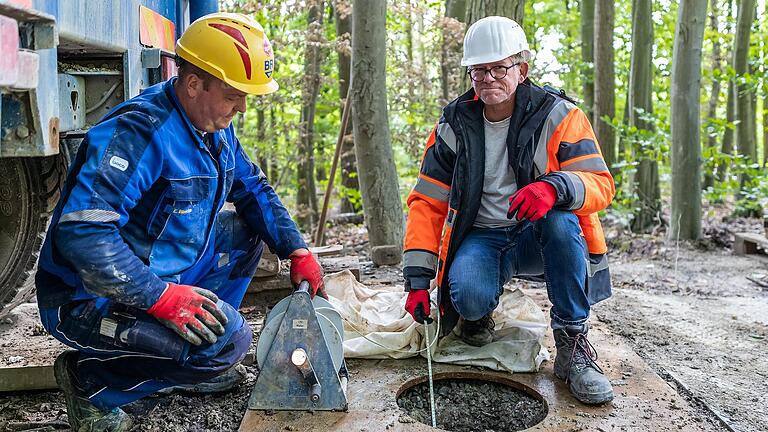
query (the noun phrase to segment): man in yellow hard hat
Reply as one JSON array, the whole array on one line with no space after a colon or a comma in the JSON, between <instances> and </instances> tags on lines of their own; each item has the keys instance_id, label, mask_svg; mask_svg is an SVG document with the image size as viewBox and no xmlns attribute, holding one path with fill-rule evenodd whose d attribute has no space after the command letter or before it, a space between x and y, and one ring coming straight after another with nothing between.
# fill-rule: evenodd
<instances>
[{"instance_id":1,"label":"man in yellow hard hat","mask_svg":"<svg viewBox=\"0 0 768 432\"><path fill-rule=\"evenodd\" d=\"M323 293L322 270L261 170L251 162L237 139L231 122L235 114L245 112L247 94L266 95L279 89L273 78L274 54L261 25L243 15L218 13L195 20L177 43L179 76L145 90L142 94L119 105L88 132L78 150L42 250L36 282L42 324L56 339L77 350L64 353L55 361L55 376L65 395L70 423L75 431L130 430L133 421L119 407L165 388L183 385L203 391L222 391L243 377L232 371L251 345L252 331L237 310L260 258L264 243L282 258L291 258L291 281L309 280L312 294ZM233 203L236 211L221 211L225 202Z\"/></svg>"}]
</instances>

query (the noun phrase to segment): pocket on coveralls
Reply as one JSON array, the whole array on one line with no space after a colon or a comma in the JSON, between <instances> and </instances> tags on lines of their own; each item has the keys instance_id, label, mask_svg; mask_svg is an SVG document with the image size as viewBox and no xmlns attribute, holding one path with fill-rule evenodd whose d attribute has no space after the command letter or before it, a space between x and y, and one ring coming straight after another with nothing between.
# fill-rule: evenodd
<instances>
[{"instance_id":1,"label":"pocket on coveralls","mask_svg":"<svg viewBox=\"0 0 768 432\"><path fill-rule=\"evenodd\" d=\"M150 226L150 234L157 239L183 243L204 244L211 210L209 197L211 177L194 177L189 179L169 180L169 186L164 198L159 204L161 207Z\"/></svg>"}]
</instances>

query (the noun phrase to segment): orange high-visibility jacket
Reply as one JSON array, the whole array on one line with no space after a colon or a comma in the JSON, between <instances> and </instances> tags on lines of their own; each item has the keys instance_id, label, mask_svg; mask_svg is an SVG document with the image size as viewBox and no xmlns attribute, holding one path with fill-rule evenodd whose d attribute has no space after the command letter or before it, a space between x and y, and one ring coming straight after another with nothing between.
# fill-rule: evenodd
<instances>
[{"instance_id":1,"label":"orange high-visibility jacket","mask_svg":"<svg viewBox=\"0 0 768 432\"><path fill-rule=\"evenodd\" d=\"M404 273L407 287L413 289L428 288L430 279L436 277L440 289L441 311L446 317L443 335L450 331L458 317L450 301L446 276L456 251L471 228L480 206L484 176L485 157L483 104L471 90L444 107L441 119L428 138L418 180L407 201L409 209L404 246ZM538 87L527 80L516 89L516 105L507 139L509 161L515 172L517 187L521 188L535 181L544 181L552 185L557 193L556 209L573 211L577 215L590 256L587 290L588 297L593 304L612 295L606 256L607 248L597 212L607 207L615 194L614 182L603 158L587 116L568 98L552 89Z\"/></svg>"}]
</instances>

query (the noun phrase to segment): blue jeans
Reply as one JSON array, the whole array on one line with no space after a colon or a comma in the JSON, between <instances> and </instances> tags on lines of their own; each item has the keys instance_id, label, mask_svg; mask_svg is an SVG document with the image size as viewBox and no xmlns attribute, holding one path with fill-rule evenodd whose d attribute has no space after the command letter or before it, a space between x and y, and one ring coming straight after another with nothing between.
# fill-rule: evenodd
<instances>
[{"instance_id":1,"label":"blue jeans","mask_svg":"<svg viewBox=\"0 0 768 432\"><path fill-rule=\"evenodd\" d=\"M483 229L474 227L460 245L449 270L448 279L452 303L461 316L468 320L477 320L497 308L504 284L516 276L544 276L552 308L550 312L553 329L582 324L589 318L590 305L585 290L587 278L587 250L577 218L572 212L552 210L545 217L534 222L526 220L512 227Z\"/></svg>"},{"instance_id":2,"label":"blue jeans","mask_svg":"<svg viewBox=\"0 0 768 432\"><path fill-rule=\"evenodd\" d=\"M132 402L164 388L176 385L203 382L224 372L242 359L250 346L252 335L250 327L237 310L261 256L263 245L259 238L251 233L240 218L230 211L219 213L216 223L215 237L197 264L176 277L175 282L203 287L217 294L219 298L218 306L228 318L225 333L213 344L192 345L144 311L99 297L85 300L76 300L60 307L40 310L42 324L56 339L80 352L76 370L76 386L99 408L107 410Z\"/></svg>"}]
</instances>

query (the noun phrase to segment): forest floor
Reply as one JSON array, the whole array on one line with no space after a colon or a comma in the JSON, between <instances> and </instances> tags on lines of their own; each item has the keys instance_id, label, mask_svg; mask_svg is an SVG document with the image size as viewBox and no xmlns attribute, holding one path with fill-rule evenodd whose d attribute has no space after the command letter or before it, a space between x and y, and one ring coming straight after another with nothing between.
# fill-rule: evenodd
<instances>
[{"instance_id":1,"label":"forest floor","mask_svg":"<svg viewBox=\"0 0 768 432\"><path fill-rule=\"evenodd\" d=\"M614 295L594 308L592 320L597 320L628 341L635 351L697 411L708 430L727 430L753 432L768 430L768 258L764 255L735 256L731 251L734 232L763 232L758 219L732 219L709 215L704 222L705 239L694 243L669 241L664 234L641 236L632 235L607 218L606 232L609 242ZM258 371L255 365L247 365L248 379L237 390L224 395L206 396L175 395L145 399L126 408L137 418L139 431L166 431L236 430L245 412L248 397ZM0 430L67 430L66 415L62 396L58 391L0 395ZM0 324L0 366L23 363L35 355L24 346L44 346L36 354L50 359L59 348L42 332L31 308L22 308L14 320ZM328 243L344 244L346 254L360 256L362 282L373 285L400 284L401 272L395 267L375 268L369 264L367 234L361 226L343 225L332 228L328 234ZM265 307L254 307L244 311L247 319L256 330L261 328ZM524 288L536 290L543 287L525 282ZM598 352L610 348L598 346Z\"/></svg>"}]
</instances>

